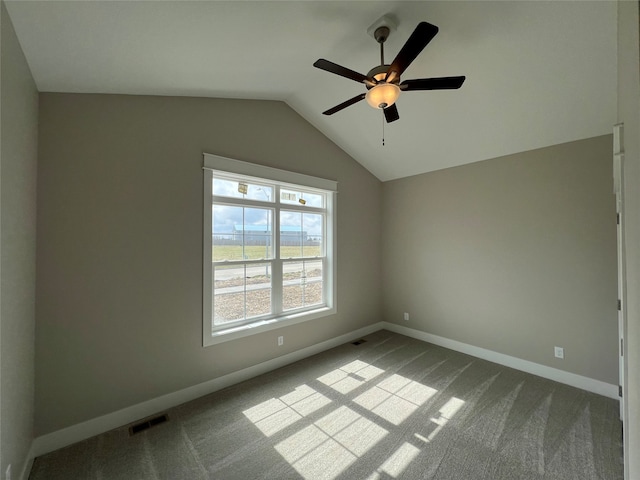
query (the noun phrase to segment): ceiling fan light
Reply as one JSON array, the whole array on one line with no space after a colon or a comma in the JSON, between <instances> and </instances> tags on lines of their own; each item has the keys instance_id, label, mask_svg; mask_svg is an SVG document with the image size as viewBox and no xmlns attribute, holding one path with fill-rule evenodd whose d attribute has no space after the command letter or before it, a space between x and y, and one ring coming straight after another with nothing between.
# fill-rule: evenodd
<instances>
[{"instance_id":1,"label":"ceiling fan light","mask_svg":"<svg viewBox=\"0 0 640 480\"><path fill-rule=\"evenodd\" d=\"M397 84L387 83L379 83L368 90L365 97L370 106L374 108L386 108L394 104L400 95L400 89Z\"/></svg>"}]
</instances>

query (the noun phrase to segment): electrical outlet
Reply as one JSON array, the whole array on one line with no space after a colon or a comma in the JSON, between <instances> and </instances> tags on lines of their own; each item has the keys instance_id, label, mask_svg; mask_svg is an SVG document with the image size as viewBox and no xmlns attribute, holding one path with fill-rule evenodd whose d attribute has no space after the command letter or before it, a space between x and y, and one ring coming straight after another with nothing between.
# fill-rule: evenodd
<instances>
[{"instance_id":1,"label":"electrical outlet","mask_svg":"<svg viewBox=\"0 0 640 480\"><path fill-rule=\"evenodd\" d=\"M405 321L409 321L409 313L405 312L404 315L404 319Z\"/></svg>"},{"instance_id":2,"label":"electrical outlet","mask_svg":"<svg viewBox=\"0 0 640 480\"><path fill-rule=\"evenodd\" d=\"M277 343L278 341L278 346L282 346L284 342L284 337L282 336L278 336Z\"/></svg>"},{"instance_id":3,"label":"electrical outlet","mask_svg":"<svg viewBox=\"0 0 640 480\"><path fill-rule=\"evenodd\" d=\"M557 345L554 349L555 357L557 358L564 359L564 349L561 347L557 347Z\"/></svg>"},{"instance_id":4,"label":"electrical outlet","mask_svg":"<svg viewBox=\"0 0 640 480\"><path fill-rule=\"evenodd\" d=\"M5 480L11 480L12 478L12 471L11 464L9 464L6 470L5 476Z\"/></svg>"}]
</instances>

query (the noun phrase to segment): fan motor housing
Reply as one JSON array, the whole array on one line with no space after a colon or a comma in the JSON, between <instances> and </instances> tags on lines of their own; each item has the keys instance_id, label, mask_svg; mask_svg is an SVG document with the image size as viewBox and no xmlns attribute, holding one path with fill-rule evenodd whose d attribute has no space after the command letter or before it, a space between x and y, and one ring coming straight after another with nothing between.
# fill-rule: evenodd
<instances>
[{"instance_id":1,"label":"fan motor housing","mask_svg":"<svg viewBox=\"0 0 640 480\"><path fill-rule=\"evenodd\" d=\"M368 72L367 76L375 79L379 81L383 81L390 67L389 63L388 64L380 65L375 67ZM389 83L398 84L400 80L399 76L397 76ZM366 89L370 89L374 86L366 84Z\"/></svg>"}]
</instances>

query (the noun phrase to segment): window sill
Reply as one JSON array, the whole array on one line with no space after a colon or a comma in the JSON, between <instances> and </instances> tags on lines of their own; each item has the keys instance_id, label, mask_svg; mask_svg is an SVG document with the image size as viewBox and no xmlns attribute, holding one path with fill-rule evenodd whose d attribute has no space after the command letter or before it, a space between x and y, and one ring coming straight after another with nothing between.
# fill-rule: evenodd
<instances>
[{"instance_id":1,"label":"window sill","mask_svg":"<svg viewBox=\"0 0 640 480\"><path fill-rule=\"evenodd\" d=\"M282 316L277 318L265 320L261 320L251 323L212 332L210 336L203 339L203 346L205 347L222 343L280 328L328 316L336 313L336 309L329 307L323 307L318 309Z\"/></svg>"}]
</instances>

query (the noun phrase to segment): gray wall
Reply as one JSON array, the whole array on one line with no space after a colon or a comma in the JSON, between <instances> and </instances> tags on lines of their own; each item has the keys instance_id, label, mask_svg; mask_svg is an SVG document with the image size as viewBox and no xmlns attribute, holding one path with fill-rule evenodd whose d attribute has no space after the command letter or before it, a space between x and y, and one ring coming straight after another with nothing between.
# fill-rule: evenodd
<instances>
[{"instance_id":1,"label":"gray wall","mask_svg":"<svg viewBox=\"0 0 640 480\"><path fill-rule=\"evenodd\" d=\"M617 385L616 246L616 227L611 165L612 137L608 135L383 183L383 283L385 320L476 346ZM554 359L554 346L565 347L565 360ZM410 312L410 321L402 321L403 312Z\"/></svg>"},{"instance_id":2,"label":"gray wall","mask_svg":"<svg viewBox=\"0 0 640 480\"><path fill-rule=\"evenodd\" d=\"M640 435L640 248L640 165L640 74L639 21L638 2L618 1L618 121L624 123L625 135L624 143L625 153L625 208L624 223L626 230L627 267L626 272L626 296L627 329L625 340L627 346L626 351L625 366L627 382L626 389L626 421L624 430L626 478L633 479L640 478Z\"/></svg>"},{"instance_id":3,"label":"gray wall","mask_svg":"<svg viewBox=\"0 0 640 480\"><path fill-rule=\"evenodd\" d=\"M65 94L40 94L40 139L38 191L36 432L40 435L230 373L380 321L380 221L381 183L282 102L167 97ZM206 348L201 347L202 229L202 151L338 181L338 313L332 316ZM284 347L277 347L276 336L285 335Z\"/></svg>"},{"instance_id":4,"label":"gray wall","mask_svg":"<svg viewBox=\"0 0 640 480\"><path fill-rule=\"evenodd\" d=\"M1 454L0 471L3 477L8 465L12 465L13 478L18 478L23 467L33 436L33 406L35 299L36 181L38 94L3 1L0 6L1 27L1 72L0 85L1 95L0 200L0 321L1 378L0 393Z\"/></svg>"}]
</instances>

